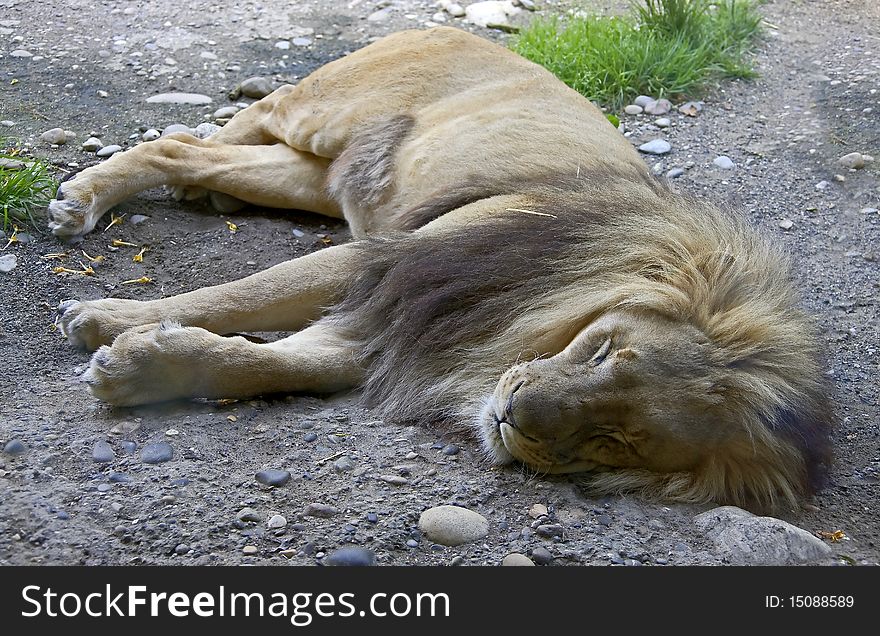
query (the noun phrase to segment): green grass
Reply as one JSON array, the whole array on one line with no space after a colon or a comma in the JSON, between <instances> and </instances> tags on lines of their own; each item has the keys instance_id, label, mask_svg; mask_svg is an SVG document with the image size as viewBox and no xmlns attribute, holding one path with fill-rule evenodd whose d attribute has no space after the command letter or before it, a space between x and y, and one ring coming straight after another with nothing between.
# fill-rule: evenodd
<instances>
[{"instance_id":1,"label":"green grass","mask_svg":"<svg viewBox=\"0 0 880 636\"><path fill-rule=\"evenodd\" d=\"M5 231L17 222L26 223L36 230L40 225L38 219L56 191L58 184L52 173L52 169L46 162L33 158L21 156L14 147L8 147L10 140L0 139L0 158L12 160L22 163L24 167L17 169L0 166L0 212L2 212L2 229Z\"/></svg>"},{"instance_id":2,"label":"green grass","mask_svg":"<svg viewBox=\"0 0 880 636\"><path fill-rule=\"evenodd\" d=\"M611 108L619 108L639 94L673 98L698 95L712 82L725 78L749 78L755 75L747 57L750 46L760 33L761 18L752 0L640 0L628 15L619 17L577 15L536 19L513 39L511 46L519 54L547 68L567 84L587 97Z\"/></svg>"}]
</instances>

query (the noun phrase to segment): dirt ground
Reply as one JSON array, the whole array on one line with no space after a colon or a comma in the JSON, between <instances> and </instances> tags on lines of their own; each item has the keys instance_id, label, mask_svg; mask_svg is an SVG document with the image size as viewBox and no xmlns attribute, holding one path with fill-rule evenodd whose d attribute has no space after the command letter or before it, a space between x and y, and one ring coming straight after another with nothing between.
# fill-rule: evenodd
<instances>
[{"instance_id":1,"label":"dirt ground","mask_svg":"<svg viewBox=\"0 0 880 636\"><path fill-rule=\"evenodd\" d=\"M572 480L535 478L515 468L492 469L482 462L476 442L426 427L409 428L385 424L357 405L356 395L325 399L303 396L231 403L195 402L153 408L113 409L94 401L77 378L89 358L71 348L53 328L54 308L65 298L157 298L240 277L348 237L344 225L315 216L257 209L221 216L199 203L177 203L159 190L144 193L113 210L126 220L102 232L110 217L75 247L36 231L5 249L19 260L15 270L0 274L0 344L3 385L0 391L0 447L15 438L27 449L21 454L0 453L0 564L314 564L340 545L362 545L374 551L380 564L498 564L507 553L520 552L557 565L722 564L730 560L694 528L693 515L709 508L651 503L631 497L587 498ZM880 193L880 6L871 0L771 0L761 7L769 25L756 54L758 80L726 83L705 95L703 113L692 119L672 110L670 127L662 134L645 115L623 117L634 144L661 136L673 143L673 153L650 161L658 173L683 167L673 186L746 209L757 228L793 253L805 307L816 316L825 342L840 423L834 435L836 462L830 484L809 507L781 515L811 533L843 531L824 564L876 564L880 561L880 414L878 400ZM240 81L255 75L293 83L318 66L393 30L425 26L440 9L430 0L284 2L144 1L0 0L0 119L15 122L0 133L20 140L63 170L76 170L99 160L79 147L93 133L105 143L132 146L147 128L206 122ZM423 508L448 503L462 505L487 517L491 528L486 540L453 548L432 545L416 529ZM106 257L91 276L54 274L58 262L44 255L73 250L63 264L77 269L80 252ZM170 91L204 93L214 100L206 106L146 104L147 96ZM538 535L528 511L536 502L548 506L550 517L565 533L549 540ZM137 454L148 443L165 440L175 449L171 462L145 465ZM266 467L291 471L291 482L273 489L256 482L254 474ZM859 172L844 170L835 161L853 150L879 158ZM38 137L56 126L75 131L76 140L54 149ZM334 506L339 513L325 519L301 514L310 502ZM508 35L475 27L446 15L446 22L502 42ZM93 446L106 439L115 456L108 464L93 461ZM132 261L136 248L109 246L114 238L149 248L140 264ZM265 520L277 513L286 517L287 526L270 530ZM720 154L737 164L732 172L712 165ZM257 522L237 518L244 507L253 508ZM441 449L450 443L461 449L450 456ZM124 283L146 275L152 283Z\"/></svg>"}]
</instances>

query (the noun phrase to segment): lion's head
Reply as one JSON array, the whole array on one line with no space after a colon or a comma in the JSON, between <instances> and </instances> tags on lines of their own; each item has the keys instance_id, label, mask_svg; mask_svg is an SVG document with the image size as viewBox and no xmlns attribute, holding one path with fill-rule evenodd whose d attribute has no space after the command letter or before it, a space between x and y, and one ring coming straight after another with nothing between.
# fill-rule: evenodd
<instances>
[{"instance_id":1,"label":"lion's head","mask_svg":"<svg viewBox=\"0 0 880 636\"><path fill-rule=\"evenodd\" d=\"M829 458L827 440L832 417L811 322L798 309L786 258L760 238L740 217L675 195L653 181L603 181L601 189L588 182L532 186L530 205L430 236L396 238L365 251L364 276L337 315L366 342L367 397L395 419L457 422L476 430L491 461L502 464L517 460L540 473L587 472L590 486L600 492L633 490L677 501L719 501L760 509L794 502L817 487Z\"/></svg>"}]
</instances>

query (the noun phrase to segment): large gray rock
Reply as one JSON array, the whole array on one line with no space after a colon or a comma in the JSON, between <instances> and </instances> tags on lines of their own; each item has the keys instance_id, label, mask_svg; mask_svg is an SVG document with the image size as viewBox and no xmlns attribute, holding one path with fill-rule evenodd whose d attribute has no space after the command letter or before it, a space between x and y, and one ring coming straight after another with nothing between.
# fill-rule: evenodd
<instances>
[{"instance_id":1,"label":"large gray rock","mask_svg":"<svg viewBox=\"0 0 880 636\"><path fill-rule=\"evenodd\" d=\"M714 542L720 553L736 565L792 565L817 562L829 557L832 552L829 546L809 532L779 519L768 517L760 517L734 506L726 506L716 508L696 516L694 520L697 527L709 539Z\"/></svg>"},{"instance_id":2,"label":"large gray rock","mask_svg":"<svg viewBox=\"0 0 880 636\"><path fill-rule=\"evenodd\" d=\"M475 512L457 506L443 505L426 510L421 514L418 524L419 528L429 540L442 545L455 546L481 539L488 535L488 522L485 517Z\"/></svg>"}]
</instances>

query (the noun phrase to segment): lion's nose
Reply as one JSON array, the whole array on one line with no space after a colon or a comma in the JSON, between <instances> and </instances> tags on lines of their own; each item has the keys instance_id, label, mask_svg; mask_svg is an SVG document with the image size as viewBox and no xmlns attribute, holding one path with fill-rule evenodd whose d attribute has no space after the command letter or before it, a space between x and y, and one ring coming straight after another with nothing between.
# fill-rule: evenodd
<instances>
[{"instance_id":1,"label":"lion's nose","mask_svg":"<svg viewBox=\"0 0 880 636\"><path fill-rule=\"evenodd\" d=\"M513 414L514 408L514 401L516 392L525 384L525 380L520 380L514 385L506 402L504 410L504 420L509 424L515 428L517 428Z\"/></svg>"}]
</instances>

